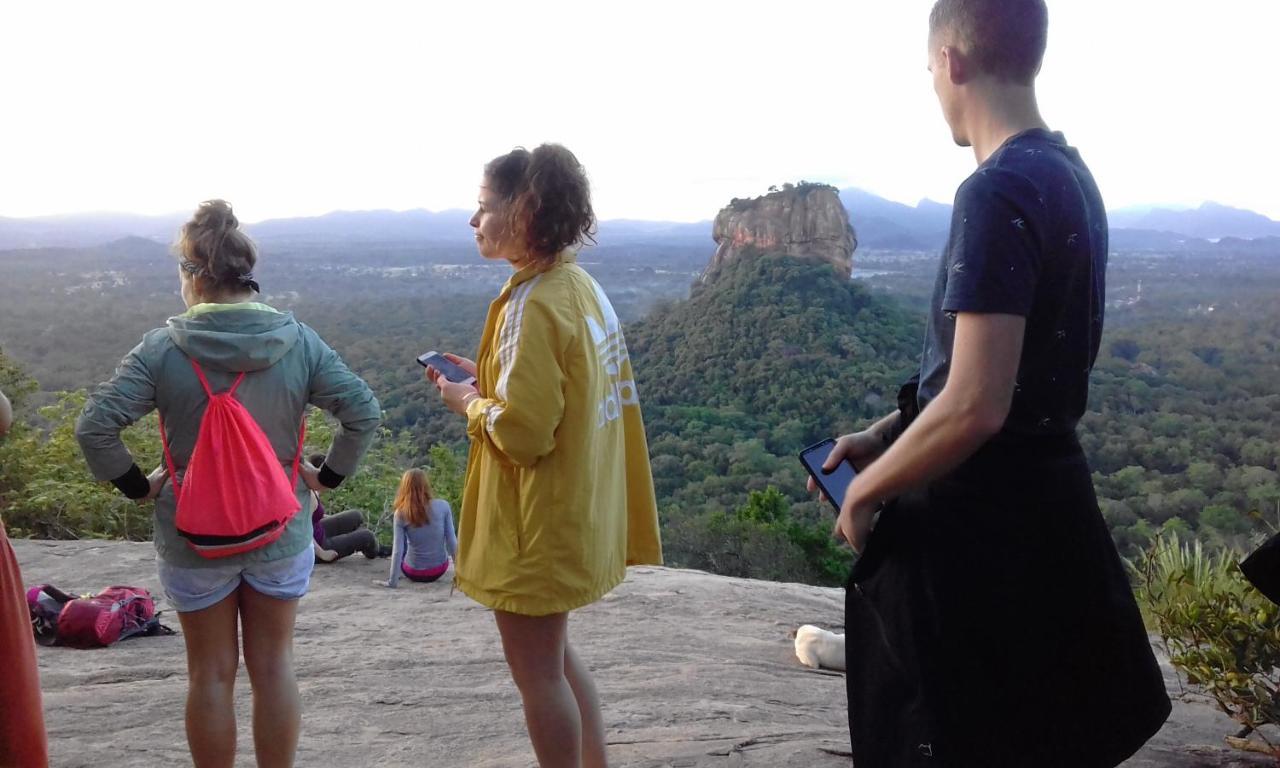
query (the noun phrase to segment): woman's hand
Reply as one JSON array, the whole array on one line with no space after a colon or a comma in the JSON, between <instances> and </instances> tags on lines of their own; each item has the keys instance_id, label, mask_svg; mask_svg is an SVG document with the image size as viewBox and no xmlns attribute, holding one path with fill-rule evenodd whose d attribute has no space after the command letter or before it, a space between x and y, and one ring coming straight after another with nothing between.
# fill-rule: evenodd
<instances>
[{"instance_id":1,"label":"woman's hand","mask_svg":"<svg viewBox=\"0 0 1280 768\"><path fill-rule=\"evenodd\" d=\"M444 353L443 356L447 359L460 367L471 376L477 376L477 367L475 362L469 359L465 358L449 353Z\"/></svg>"},{"instance_id":2,"label":"woman's hand","mask_svg":"<svg viewBox=\"0 0 1280 768\"><path fill-rule=\"evenodd\" d=\"M446 407L454 413L465 414L467 404L474 398L479 396L478 390L471 384L463 384L450 381L438 370L433 367L427 367L425 374L429 382L437 388ZM471 375L475 375L476 367L474 362L454 355L446 354L445 357L461 367Z\"/></svg>"},{"instance_id":3,"label":"woman's hand","mask_svg":"<svg viewBox=\"0 0 1280 768\"><path fill-rule=\"evenodd\" d=\"M153 501L159 494L168 478L167 468L163 466L158 466L147 477L150 487L148 494L142 498L136 499L137 503L141 504L149 501Z\"/></svg>"},{"instance_id":4,"label":"woman's hand","mask_svg":"<svg viewBox=\"0 0 1280 768\"><path fill-rule=\"evenodd\" d=\"M303 459L300 463L299 468L299 474L303 477L305 485L312 491L319 493L332 490L319 481L319 468L314 466L308 460Z\"/></svg>"}]
</instances>

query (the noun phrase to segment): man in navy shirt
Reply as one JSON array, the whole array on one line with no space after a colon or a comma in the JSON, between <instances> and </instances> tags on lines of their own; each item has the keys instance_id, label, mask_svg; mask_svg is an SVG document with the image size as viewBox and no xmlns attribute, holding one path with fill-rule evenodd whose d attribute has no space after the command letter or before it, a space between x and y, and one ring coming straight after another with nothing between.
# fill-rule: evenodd
<instances>
[{"instance_id":1,"label":"man in navy shirt","mask_svg":"<svg viewBox=\"0 0 1280 768\"><path fill-rule=\"evenodd\" d=\"M949 241L940 265L918 377L899 400L901 409L862 432L842 437L828 465L847 459L863 469L847 491L834 532L861 553L847 586L846 611L850 733L857 768L910 765L1112 767L1133 754L1162 724L1171 708L1121 562L1098 510L1087 462L1075 438L1102 329L1108 230L1102 200L1088 168L1061 134L1050 132L1039 113L1034 87L1048 36L1044 0L938 0L930 19L929 68L942 110L957 145L972 148L979 167L957 191Z\"/></svg>"}]
</instances>

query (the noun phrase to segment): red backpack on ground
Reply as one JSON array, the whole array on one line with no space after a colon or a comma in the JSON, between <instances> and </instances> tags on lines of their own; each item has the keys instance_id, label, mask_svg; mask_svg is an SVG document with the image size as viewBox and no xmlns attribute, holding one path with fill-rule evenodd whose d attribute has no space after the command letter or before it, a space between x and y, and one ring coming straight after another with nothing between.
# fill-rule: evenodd
<instances>
[{"instance_id":1,"label":"red backpack on ground","mask_svg":"<svg viewBox=\"0 0 1280 768\"><path fill-rule=\"evenodd\" d=\"M286 475L268 439L247 409L233 395L245 376L242 371L226 392L214 394L200 366L193 358L190 362L210 402L199 424L197 440L182 481L179 485L161 416L160 427L169 478L174 484L177 531L194 551L207 558L220 558L257 549L277 540L300 507L295 491L305 434L304 414L291 478Z\"/></svg>"},{"instance_id":2,"label":"red backpack on ground","mask_svg":"<svg viewBox=\"0 0 1280 768\"><path fill-rule=\"evenodd\" d=\"M38 585L27 590L27 600L35 638L41 645L63 645L80 648L104 647L133 636L162 634L173 634L172 630L160 623L154 602L148 590L139 587L123 586L108 587L95 595L78 598L50 585Z\"/></svg>"}]
</instances>

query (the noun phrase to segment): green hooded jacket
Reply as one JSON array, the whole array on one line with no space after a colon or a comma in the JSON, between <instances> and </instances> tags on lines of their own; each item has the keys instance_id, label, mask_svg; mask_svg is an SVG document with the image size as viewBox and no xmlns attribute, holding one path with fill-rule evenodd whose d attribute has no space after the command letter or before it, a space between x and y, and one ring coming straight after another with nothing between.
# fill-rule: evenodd
<instances>
[{"instance_id":1,"label":"green hooded jacket","mask_svg":"<svg viewBox=\"0 0 1280 768\"><path fill-rule=\"evenodd\" d=\"M169 319L166 327L149 331L120 364L111 380L96 387L76 424L76 435L94 478L111 481L127 473L135 461L120 438L121 431L156 408L161 412L177 473L180 479L193 451L207 398L189 361L194 358L203 368L214 392L227 390L241 370L248 373L235 393L268 437L286 473L291 472L305 407L310 404L329 412L341 423L325 462L334 473L351 475L373 439L382 418L379 403L370 389L309 326L262 303L199 304L184 314ZM312 544L308 490L299 476L296 491L303 511L295 515L278 541L260 549L226 558L208 559L192 551L176 532L173 483L166 483L155 502L154 539L159 558L180 567L222 566L274 560L294 556Z\"/></svg>"}]
</instances>

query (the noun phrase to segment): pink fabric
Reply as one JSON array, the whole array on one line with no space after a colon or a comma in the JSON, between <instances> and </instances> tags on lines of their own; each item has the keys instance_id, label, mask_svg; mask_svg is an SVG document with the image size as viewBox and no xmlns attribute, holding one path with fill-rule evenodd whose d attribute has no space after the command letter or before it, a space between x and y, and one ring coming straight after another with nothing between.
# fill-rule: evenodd
<instances>
[{"instance_id":1,"label":"pink fabric","mask_svg":"<svg viewBox=\"0 0 1280 768\"><path fill-rule=\"evenodd\" d=\"M166 461L177 501L175 520L179 533L188 537L188 544L200 555L210 558L226 557L266 546L280 537L287 523L301 508L295 493L299 463L305 436L305 418L300 429L298 452L294 458L292 479L284 476L270 442L250 413L235 397L235 391L244 378L242 371L227 392L214 394L199 364L193 359L191 363L209 400L200 424L196 442L182 482L178 484L175 466L166 439L164 444ZM224 539L215 544L202 537ZM164 423L161 417L160 428L164 438Z\"/></svg>"},{"instance_id":2,"label":"pink fabric","mask_svg":"<svg viewBox=\"0 0 1280 768\"><path fill-rule=\"evenodd\" d=\"M46 738L34 640L21 577L15 554L0 521L0 657L5 664L3 691L0 695L0 766L16 768L47 768L48 763Z\"/></svg>"},{"instance_id":3,"label":"pink fabric","mask_svg":"<svg viewBox=\"0 0 1280 768\"><path fill-rule=\"evenodd\" d=\"M444 563L436 567L427 569L414 569L402 564L401 569L406 576L411 578L426 579L437 578L447 572L450 563L447 559Z\"/></svg>"}]
</instances>

